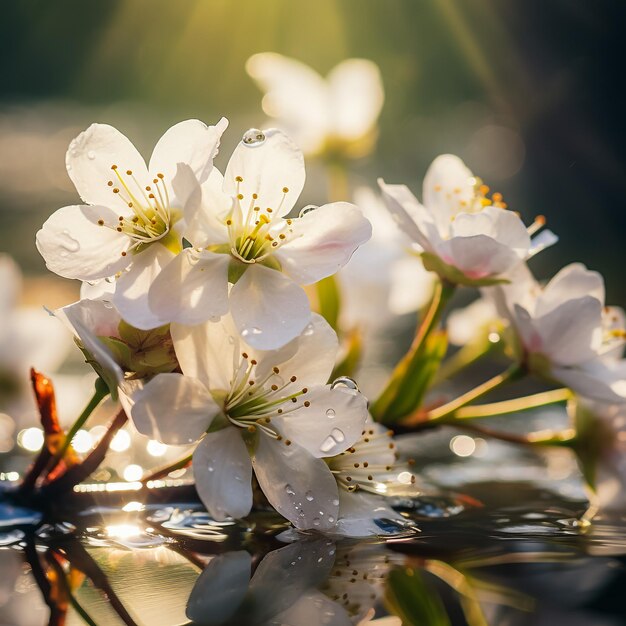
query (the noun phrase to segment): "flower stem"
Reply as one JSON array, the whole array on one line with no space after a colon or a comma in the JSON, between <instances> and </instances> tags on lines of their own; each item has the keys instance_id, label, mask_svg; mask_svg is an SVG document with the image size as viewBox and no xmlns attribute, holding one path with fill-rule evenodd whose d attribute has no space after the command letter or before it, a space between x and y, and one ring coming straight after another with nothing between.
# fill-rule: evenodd
<instances>
[{"instance_id":1,"label":"flower stem","mask_svg":"<svg viewBox=\"0 0 626 626\"><path fill-rule=\"evenodd\" d=\"M103 399L107 396L109 392L108 388L99 377L96 381L93 395L86 406L83 411L66 434L64 443L52 457L47 465L46 472L48 474L56 467L67 451L73 438L86 422L93 412L99 405Z\"/></svg>"},{"instance_id":2,"label":"flower stem","mask_svg":"<svg viewBox=\"0 0 626 626\"><path fill-rule=\"evenodd\" d=\"M193 453L192 453L170 464L163 466L160 468L143 477L140 482L144 485L151 481L160 479L166 476L170 473L174 471L188 467L191 464Z\"/></svg>"},{"instance_id":3,"label":"flower stem","mask_svg":"<svg viewBox=\"0 0 626 626\"><path fill-rule=\"evenodd\" d=\"M383 391L371 407L371 412L375 420L380 421L384 416L386 411L396 397L405 377L408 368L423 347L425 341L432 331L436 328L445 307L455 291L455 285L444 280L437 282L433 296L427 312L421 323L418 327L412 343L408 351L396 365Z\"/></svg>"},{"instance_id":4,"label":"flower stem","mask_svg":"<svg viewBox=\"0 0 626 626\"><path fill-rule=\"evenodd\" d=\"M492 378L455 399L439 407L428 412L426 416L426 421L431 422L442 422L447 421L451 418L454 419L454 415L457 410L475 400L500 387L506 383L521 377L525 372L524 368L519 364L515 363L504 372Z\"/></svg>"},{"instance_id":5,"label":"flower stem","mask_svg":"<svg viewBox=\"0 0 626 626\"><path fill-rule=\"evenodd\" d=\"M458 409L452 416L454 420L473 419L490 417L520 412L552 404L565 402L573 397L573 393L567 388L560 388L523 397L493 403L474 406L468 406Z\"/></svg>"}]
</instances>

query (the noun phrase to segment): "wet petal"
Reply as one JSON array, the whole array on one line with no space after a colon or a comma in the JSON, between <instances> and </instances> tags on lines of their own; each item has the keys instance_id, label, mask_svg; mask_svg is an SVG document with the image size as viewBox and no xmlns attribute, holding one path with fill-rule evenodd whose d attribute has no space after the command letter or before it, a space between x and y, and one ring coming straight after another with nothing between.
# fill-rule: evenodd
<instances>
[{"instance_id":1,"label":"wet petal","mask_svg":"<svg viewBox=\"0 0 626 626\"><path fill-rule=\"evenodd\" d=\"M197 492L212 517L218 521L224 521L227 517L242 518L248 514L252 506L252 489L251 485L252 467L248 451L238 429L229 426L221 430L207 434L197 447L193 455L193 472Z\"/></svg>"},{"instance_id":2,"label":"wet petal","mask_svg":"<svg viewBox=\"0 0 626 626\"><path fill-rule=\"evenodd\" d=\"M285 242L274 255L281 264L283 271L299 284L310 284L335 273L345 265L358 247L370 239L372 232L371 224L357 207L344 201L322 206L306 213L303 217L293 220L292 231Z\"/></svg>"},{"instance_id":3,"label":"wet petal","mask_svg":"<svg viewBox=\"0 0 626 626\"><path fill-rule=\"evenodd\" d=\"M110 276L127 267L132 258L130 254L126 254L131 242L125 234L116 231L115 227L118 223L118 216L110 209L100 206L68 206L58 210L48 218L36 235L37 249L44 258L47 268L57 274L66 278L85 280L94 280ZM103 220L106 225L99 225L97 220Z\"/></svg>"},{"instance_id":4,"label":"wet petal","mask_svg":"<svg viewBox=\"0 0 626 626\"><path fill-rule=\"evenodd\" d=\"M311 318L309 301L303 290L287 277L278 271L253 263L232 288L230 296L231 312L237 328L245 342L260 350L271 350L282 346L301 333Z\"/></svg>"},{"instance_id":5,"label":"wet petal","mask_svg":"<svg viewBox=\"0 0 626 626\"><path fill-rule=\"evenodd\" d=\"M129 323L137 328L146 330L158 327L169 321L151 307L148 296L150 287L159 274L175 256L172 252L157 242L149 245L147 249L133 256L133 264L117 279L113 301L123 318Z\"/></svg>"},{"instance_id":6,"label":"wet petal","mask_svg":"<svg viewBox=\"0 0 626 626\"><path fill-rule=\"evenodd\" d=\"M348 448L360 439L367 416L367 399L357 391L341 386L332 389L330 385L312 387L299 398L298 409L289 413L289 404L285 405L285 415L272 418L272 423L286 439L291 440L306 450L313 456L318 458L335 456Z\"/></svg>"},{"instance_id":7,"label":"wet petal","mask_svg":"<svg viewBox=\"0 0 626 626\"><path fill-rule=\"evenodd\" d=\"M131 170L139 181L146 181L148 173L144 160L130 140L113 127L105 124L93 124L71 142L66 157L66 164L69 175L82 199L88 204L109 206L116 210L127 210L127 206L121 195L111 192L115 188L121 187L120 182L112 166L116 166L120 175L124 175L127 170Z\"/></svg>"},{"instance_id":8,"label":"wet petal","mask_svg":"<svg viewBox=\"0 0 626 626\"><path fill-rule=\"evenodd\" d=\"M188 248L178 255L160 273L151 286L149 296L150 307L159 317L168 321L192 325L200 323L212 318L218 318L228 311L228 272L229 256Z\"/></svg>"},{"instance_id":9,"label":"wet petal","mask_svg":"<svg viewBox=\"0 0 626 626\"><path fill-rule=\"evenodd\" d=\"M140 433L168 445L185 445L197 441L208 428L220 409L203 383L196 379L176 373L157 375L138 392L133 395L134 405L131 412L133 423Z\"/></svg>"},{"instance_id":10,"label":"wet petal","mask_svg":"<svg viewBox=\"0 0 626 626\"><path fill-rule=\"evenodd\" d=\"M258 482L269 501L279 513L288 519L299 529L317 529L323 531L333 528L336 522L338 513L338 491L337 484L324 460L314 458L301 448L294 444L289 446L261 434L252 460L254 469Z\"/></svg>"},{"instance_id":11,"label":"wet petal","mask_svg":"<svg viewBox=\"0 0 626 626\"><path fill-rule=\"evenodd\" d=\"M252 194L256 193L258 197L253 202L264 210L268 207L272 208L274 215L279 216L286 215L292 209L304 186L305 176L304 162L302 154L294 142L278 129L263 130L265 140L256 144L248 145L242 142L238 144L228 164L224 178L224 191L233 196L239 194L243 195L242 204L246 206L252 201ZM241 182L236 181L239 176Z\"/></svg>"}]
</instances>

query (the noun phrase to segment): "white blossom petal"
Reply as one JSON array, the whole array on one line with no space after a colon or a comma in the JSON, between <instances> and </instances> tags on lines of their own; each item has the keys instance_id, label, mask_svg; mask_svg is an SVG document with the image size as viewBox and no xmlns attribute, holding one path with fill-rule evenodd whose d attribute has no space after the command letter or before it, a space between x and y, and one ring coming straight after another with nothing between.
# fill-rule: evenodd
<instances>
[{"instance_id":1,"label":"white blossom petal","mask_svg":"<svg viewBox=\"0 0 626 626\"><path fill-rule=\"evenodd\" d=\"M203 383L196 379L176 373L164 373L157 375L133 396L134 405L130 415L137 430L142 434L168 445L185 445L197 441L208 428L214 416L221 410Z\"/></svg>"},{"instance_id":2,"label":"white blossom petal","mask_svg":"<svg viewBox=\"0 0 626 626\"><path fill-rule=\"evenodd\" d=\"M183 163L189 166L200 184L207 179L213 167L213 160L217 154L221 137L228 125L227 118L222 118L215 126L208 126L199 120L192 119L181 122L169 128L156 144L150 160L149 169L153 177L162 172L166 184L175 177L177 170L177 164Z\"/></svg>"},{"instance_id":3,"label":"white blossom petal","mask_svg":"<svg viewBox=\"0 0 626 626\"><path fill-rule=\"evenodd\" d=\"M280 261L283 271L299 284L311 284L335 273L347 263L358 246L369 240L372 233L371 224L357 207L346 202L338 202L322 206L308 212L304 216L293 221L292 232L286 241L277 251L274 256Z\"/></svg>"},{"instance_id":4,"label":"white blossom petal","mask_svg":"<svg viewBox=\"0 0 626 626\"><path fill-rule=\"evenodd\" d=\"M375 124L383 105L384 95L380 71L377 65L369 60L361 59L347 59L332 69L327 78L331 97L331 112L333 123L333 130L337 136L347 139L358 139L367 134Z\"/></svg>"},{"instance_id":5,"label":"white blossom petal","mask_svg":"<svg viewBox=\"0 0 626 626\"><path fill-rule=\"evenodd\" d=\"M323 531L333 528L337 519L339 505L337 484L324 460L314 458L296 444L288 446L260 433L252 461L255 473L260 486L272 506L282 515L288 519L299 529L317 529Z\"/></svg>"},{"instance_id":6,"label":"white blossom petal","mask_svg":"<svg viewBox=\"0 0 626 626\"><path fill-rule=\"evenodd\" d=\"M386 534L384 520L390 520L401 526L406 525L406 519L387 505L384 498L361 492L347 492L341 489L339 493L340 503L340 515L337 526L337 534L353 537L382 536ZM397 533L397 527L389 534Z\"/></svg>"},{"instance_id":7,"label":"white blossom petal","mask_svg":"<svg viewBox=\"0 0 626 626\"><path fill-rule=\"evenodd\" d=\"M204 322L210 318L218 318L228 312L228 267L230 260L229 255L212 253L191 248L187 248L173 259L160 273L151 286L149 296L150 307L160 318L172 322L192 325Z\"/></svg>"},{"instance_id":8,"label":"white blossom petal","mask_svg":"<svg viewBox=\"0 0 626 626\"><path fill-rule=\"evenodd\" d=\"M305 173L304 160L301 152L293 141L276 128L262 131L266 139L259 143L250 145L240 142L236 148L228 164L224 177L224 191L230 195L243 194L242 204L248 205L252 199L252 194L256 193L258 197L254 200L254 204L261 207L264 211L268 207L272 209L275 216L283 216L290 212L301 192L305 181ZM242 181L238 182L238 176Z\"/></svg>"},{"instance_id":9,"label":"white blossom petal","mask_svg":"<svg viewBox=\"0 0 626 626\"><path fill-rule=\"evenodd\" d=\"M285 438L294 442L303 448L313 456L318 458L334 456L344 451L360 439L367 416L367 399L357 391L340 386L333 389L330 385L312 387L298 399L305 403L296 410L289 412L289 403L284 404L285 414L272 418L272 423Z\"/></svg>"},{"instance_id":10,"label":"white blossom petal","mask_svg":"<svg viewBox=\"0 0 626 626\"><path fill-rule=\"evenodd\" d=\"M157 242L148 246L148 248L139 253L134 255L132 266L117 279L113 301L123 318L129 323L139 329L147 330L161 326L169 321L156 310L152 309L149 300L149 291L152 284L163 269L176 256L168 249Z\"/></svg>"},{"instance_id":11,"label":"white blossom petal","mask_svg":"<svg viewBox=\"0 0 626 626\"><path fill-rule=\"evenodd\" d=\"M252 264L233 287L230 294L231 314L242 337L249 345L261 350L270 350L280 347L301 333L311 318L309 301L303 290L282 273L257 264Z\"/></svg>"},{"instance_id":12,"label":"white blossom petal","mask_svg":"<svg viewBox=\"0 0 626 626\"><path fill-rule=\"evenodd\" d=\"M219 522L229 517L242 518L248 514L252 506L252 489L251 485L252 467L247 448L238 430L233 427L227 427L221 430L207 434L197 447L193 455L193 472L197 492L212 517Z\"/></svg>"},{"instance_id":13,"label":"white blossom petal","mask_svg":"<svg viewBox=\"0 0 626 626\"><path fill-rule=\"evenodd\" d=\"M93 124L71 142L66 157L66 164L69 175L82 199L88 204L109 206L116 210L127 210L127 206L121 195L112 192L113 188L120 187L119 180L112 166L116 165L121 175L130 169L140 182L147 179L148 173L144 160L130 140L113 127L105 124ZM110 180L113 185L107 185Z\"/></svg>"},{"instance_id":14,"label":"white blossom petal","mask_svg":"<svg viewBox=\"0 0 626 626\"><path fill-rule=\"evenodd\" d=\"M126 253L131 243L130 237L116 231L115 227L118 223L118 215L108 208L101 206L75 206L62 207L50 216L36 235L36 246L46 262L46 266L55 273L66 278L85 280L94 280L110 276L123 269L130 263L132 256ZM105 226L98 225L98 220L104 220Z\"/></svg>"}]
</instances>

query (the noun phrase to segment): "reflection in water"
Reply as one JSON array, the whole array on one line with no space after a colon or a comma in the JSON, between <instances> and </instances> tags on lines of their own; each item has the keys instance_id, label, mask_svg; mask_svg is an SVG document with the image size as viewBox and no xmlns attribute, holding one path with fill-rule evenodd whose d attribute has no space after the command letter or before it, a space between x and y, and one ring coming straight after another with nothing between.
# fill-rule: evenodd
<instances>
[{"instance_id":1,"label":"reflection in water","mask_svg":"<svg viewBox=\"0 0 626 626\"><path fill-rule=\"evenodd\" d=\"M95 624L165 626L184 624L293 626L379 624L387 626L440 624L478 626L553 624L621 624L621 608L613 597L626 580L622 559L626 552L625 521L620 518L600 518L591 527L572 523L584 512L584 501L564 499L527 483L501 485L484 482L464 486L466 493L453 501L442 497L394 498L394 506L401 515L419 526L421 532L377 541L358 541L292 533L282 519L261 511L243 523L214 521L196 505L158 507L138 503L123 510L91 508L62 523L29 517L28 512L3 510L0 534L0 623L22 626Z\"/></svg>"}]
</instances>

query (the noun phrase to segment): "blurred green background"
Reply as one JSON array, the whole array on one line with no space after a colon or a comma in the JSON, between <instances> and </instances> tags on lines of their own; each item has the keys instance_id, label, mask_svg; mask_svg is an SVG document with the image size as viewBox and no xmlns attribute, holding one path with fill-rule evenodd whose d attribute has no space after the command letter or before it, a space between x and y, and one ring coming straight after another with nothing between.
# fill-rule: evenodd
<instances>
[{"instance_id":1,"label":"blurred green background","mask_svg":"<svg viewBox=\"0 0 626 626\"><path fill-rule=\"evenodd\" d=\"M309 3L290 0L177 0L25 0L3 3L0 25L0 250L11 253L30 275L46 271L33 243L36 230L56 208L79 200L64 170L64 154L70 139L93 121L112 123L129 136L147 157L160 134L174 122L193 116L212 124L223 114L232 120L217 165L225 165L227 155L247 127L268 125L260 108L261 94L243 69L246 59L255 52L274 51L305 61L323 74L345 57L366 57L380 65L386 92L377 150L372 156L352 164L352 179L374 185L378 175L392 182L405 182L421 194L421 179L430 161L441 152L456 152L530 222L535 215L544 214L562 242L532 263L540 277L548 277L564 264L577 259L606 274L610 302L626 305L624 233L626 229L623 129L623 0L318 0ZM326 189L319 166L312 164L303 202L324 202Z\"/></svg>"}]
</instances>

